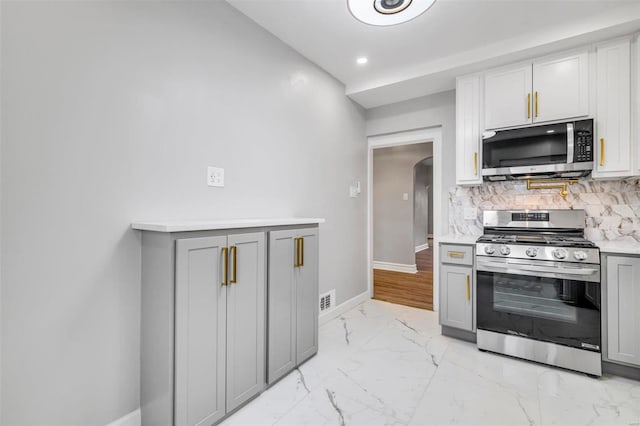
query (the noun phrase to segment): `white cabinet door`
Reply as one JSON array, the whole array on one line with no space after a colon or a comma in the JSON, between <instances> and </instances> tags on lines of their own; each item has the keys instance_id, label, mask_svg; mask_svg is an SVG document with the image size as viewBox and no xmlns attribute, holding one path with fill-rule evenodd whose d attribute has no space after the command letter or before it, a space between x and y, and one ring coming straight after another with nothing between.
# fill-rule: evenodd
<instances>
[{"instance_id":1,"label":"white cabinet door","mask_svg":"<svg viewBox=\"0 0 640 426\"><path fill-rule=\"evenodd\" d=\"M440 302L440 324L468 331L474 331L473 326L473 297L472 293L473 285L473 268L468 266L440 265L440 272L441 291Z\"/></svg>"},{"instance_id":2,"label":"white cabinet door","mask_svg":"<svg viewBox=\"0 0 640 426\"><path fill-rule=\"evenodd\" d=\"M541 122L587 116L589 112L588 54L586 51L566 57L534 62L533 67L533 122Z\"/></svg>"},{"instance_id":3,"label":"white cabinet door","mask_svg":"<svg viewBox=\"0 0 640 426\"><path fill-rule=\"evenodd\" d=\"M635 90L634 94L635 102L635 137L634 135L636 153L635 160L636 161L635 168L636 175L640 175L640 35L635 40L636 54L635 68L632 67L633 74L635 77Z\"/></svg>"},{"instance_id":4,"label":"white cabinet door","mask_svg":"<svg viewBox=\"0 0 640 426\"><path fill-rule=\"evenodd\" d=\"M634 365L640 366L640 308L640 258L609 256L606 263L607 271L607 355L608 359Z\"/></svg>"},{"instance_id":5,"label":"white cabinet door","mask_svg":"<svg viewBox=\"0 0 640 426\"><path fill-rule=\"evenodd\" d=\"M482 184L481 161L481 95L480 76L458 78L456 83L456 183L459 185Z\"/></svg>"},{"instance_id":6,"label":"white cabinet door","mask_svg":"<svg viewBox=\"0 0 640 426\"><path fill-rule=\"evenodd\" d=\"M593 177L615 177L632 175L632 155L630 135L630 92L631 88L630 73L630 44L629 39L597 47L597 72L596 115L595 168L593 172Z\"/></svg>"},{"instance_id":7,"label":"white cabinet door","mask_svg":"<svg viewBox=\"0 0 640 426\"><path fill-rule=\"evenodd\" d=\"M531 64L513 68L496 70L485 74L484 97L485 129L494 129L522 125L532 123L532 68Z\"/></svg>"}]
</instances>

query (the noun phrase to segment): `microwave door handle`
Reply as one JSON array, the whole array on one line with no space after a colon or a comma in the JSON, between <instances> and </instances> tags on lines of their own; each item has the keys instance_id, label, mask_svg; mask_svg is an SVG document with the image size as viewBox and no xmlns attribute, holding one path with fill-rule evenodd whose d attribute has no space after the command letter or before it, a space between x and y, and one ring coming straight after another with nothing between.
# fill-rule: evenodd
<instances>
[{"instance_id":1,"label":"microwave door handle","mask_svg":"<svg viewBox=\"0 0 640 426\"><path fill-rule=\"evenodd\" d=\"M572 123L567 123L567 164L573 163L574 159L574 124Z\"/></svg>"}]
</instances>

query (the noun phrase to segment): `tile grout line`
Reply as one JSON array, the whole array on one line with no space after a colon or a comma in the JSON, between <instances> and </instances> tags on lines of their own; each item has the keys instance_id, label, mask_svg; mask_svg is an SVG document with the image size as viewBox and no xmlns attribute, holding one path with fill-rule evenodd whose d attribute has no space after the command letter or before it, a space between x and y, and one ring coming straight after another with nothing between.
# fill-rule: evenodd
<instances>
[{"instance_id":1,"label":"tile grout line","mask_svg":"<svg viewBox=\"0 0 640 426\"><path fill-rule=\"evenodd\" d=\"M450 348L448 343L447 346L440 360L440 362L436 368L433 374L429 380L422 394L419 399L415 409L414 409L408 424L411 424L415 416L417 411L420 404L424 398L433 380L436 375L440 370L439 364L441 364ZM426 344L425 349L426 351Z\"/></svg>"}]
</instances>

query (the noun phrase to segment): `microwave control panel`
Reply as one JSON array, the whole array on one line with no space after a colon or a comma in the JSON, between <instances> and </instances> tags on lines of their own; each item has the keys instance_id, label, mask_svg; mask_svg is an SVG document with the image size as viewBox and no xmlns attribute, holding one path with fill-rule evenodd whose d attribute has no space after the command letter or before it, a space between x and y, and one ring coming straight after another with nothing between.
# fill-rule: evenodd
<instances>
[{"instance_id":1,"label":"microwave control panel","mask_svg":"<svg viewBox=\"0 0 640 426\"><path fill-rule=\"evenodd\" d=\"M593 120L588 120L576 121L574 125L575 126L574 133L574 162L588 162L593 161Z\"/></svg>"}]
</instances>

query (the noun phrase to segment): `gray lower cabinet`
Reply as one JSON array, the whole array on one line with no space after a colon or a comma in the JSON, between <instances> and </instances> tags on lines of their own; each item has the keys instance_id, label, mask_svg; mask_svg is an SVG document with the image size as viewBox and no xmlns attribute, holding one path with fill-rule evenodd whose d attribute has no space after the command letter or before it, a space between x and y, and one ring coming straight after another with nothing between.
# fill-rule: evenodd
<instances>
[{"instance_id":1,"label":"gray lower cabinet","mask_svg":"<svg viewBox=\"0 0 640 426\"><path fill-rule=\"evenodd\" d=\"M475 331L474 310L474 296L475 281L473 263L473 246L441 244L440 249L440 324L446 326L471 332Z\"/></svg>"},{"instance_id":2,"label":"gray lower cabinet","mask_svg":"<svg viewBox=\"0 0 640 426\"><path fill-rule=\"evenodd\" d=\"M622 363L634 366L640 366L640 257L605 256L606 272L605 292L606 300L606 311L605 315L606 321L606 360Z\"/></svg>"},{"instance_id":3,"label":"gray lower cabinet","mask_svg":"<svg viewBox=\"0 0 640 426\"><path fill-rule=\"evenodd\" d=\"M141 379L142 425L212 425L263 390L266 384L265 378L266 266L265 232L225 233L217 231L168 234L153 232L143 232Z\"/></svg>"},{"instance_id":4,"label":"gray lower cabinet","mask_svg":"<svg viewBox=\"0 0 640 426\"><path fill-rule=\"evenodd\" d=\"M268 358L267 381L270 385L291 371L318 351L318 311L319 307L318 292L318 235L317 228L296 229L273 231L269 232L268 329Z\"/></svg>"}]
</instances>

